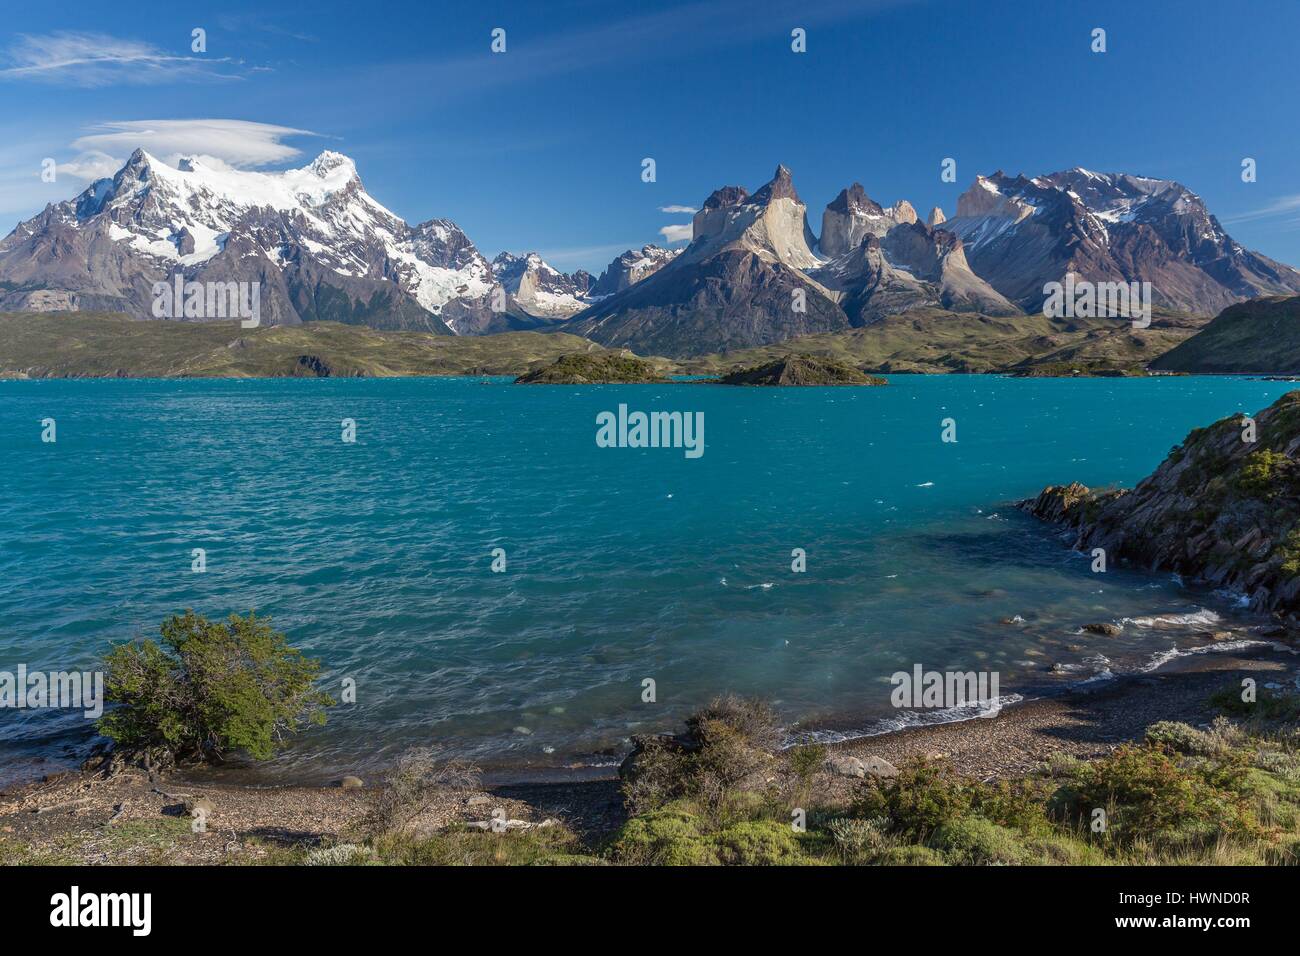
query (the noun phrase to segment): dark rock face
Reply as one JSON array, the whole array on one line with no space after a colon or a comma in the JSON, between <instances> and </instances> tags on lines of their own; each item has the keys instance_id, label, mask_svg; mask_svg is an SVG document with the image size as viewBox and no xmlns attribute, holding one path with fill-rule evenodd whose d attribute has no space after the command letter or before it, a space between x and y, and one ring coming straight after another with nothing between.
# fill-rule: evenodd
<instances>
[{"instance_id":1,"label":"dark rock face","mask_svg":"<svg viewBox=\"0 0 1300 956\"><path fill-rule=\"evenodd\" d=\"M1198 196L1177 182L1119 174L1099 174L1078 168L1031 179L1000 172L981 178L959 198L957 216L943 225L963 239L970 266L999 292L1029 312L1042 310L1044 283L1062 280L1067 271L1091 282L1150 282L1153 305L1198 314L1212 314L1244 298L1300 291L1300 272L1244 248L1229 237Z\"/></svg>"},{"instance_id":2,"label":"dark rock face","mask_svg":"<svg viewBox=\"0 0 1300 956\"><path fill-rule=\"evenodd\" d=\"M832 202L828 204L827 209L841 214L860 213L869 213L880 216L886 215L884 209L867 195L864 188L860 183L854 182L850 187L843 189Z\"/></svg>"},{"instance_id":3,"label":"dark rock face","mask_svg":"<svg viewBox=\"0 0 1300 956\"><path fill-rule=\"evenodd\" d=\"M797 203L801 202L793 184L791 171L783 165L778 165L772 180L762 187L751 197L749 201L756 204L764 205L776 199L790 199Z\"/></svg>"},{"instance_id":4,"label":"dark rock face","mask_svg":"<svg viewBox=\"0 0 1300 956\"><path fill-rule=\"evenodd\" d=\"M576 317L564 330L593 339L608 347L626 347L638 353L674 356L701 354L775 342L815 332L839 331L851 327L846 314L833 302L815 289L799 271L779 263L766 262L753 252L736 249L696 262L672 264L626 290L608 303L598 303ZM806 312L791 309L796 289L805 292Z\"/></svg>"},{"instance_id":5,"label":"dark rock face","mask_svg":"<svg viewBox=\"0 0 1300 956\"><path fill-rule=\"evenodd\" d=\"M741 186L726 186L714 191L704 202L703 208L708 210L717 209L743 204L748 199L748 192Z\"/></svg>"},{"instance_id":6,"label":"dark rock face","mask_svg":"<svg viewBox=\"0 0 1300 956\"><path fill-rule=\"evenodd\" d=\"M1130 491L1093 491L1077 483L1046 488L1037 498L1021 502L1018 507L1046 521L1062 524L1075 532L1073 547L1086 552L1103 547L1109 562L1122 562L1145 568L1172 571L1215 587L1228 588L1249 595L1252 609L1277 611L1300 623L1300 390L1286 394L1254 417L1255 442L1246 441L1248 422L1239 414L1192 432L1151 475Z\"/></svg>"}]
</instances>

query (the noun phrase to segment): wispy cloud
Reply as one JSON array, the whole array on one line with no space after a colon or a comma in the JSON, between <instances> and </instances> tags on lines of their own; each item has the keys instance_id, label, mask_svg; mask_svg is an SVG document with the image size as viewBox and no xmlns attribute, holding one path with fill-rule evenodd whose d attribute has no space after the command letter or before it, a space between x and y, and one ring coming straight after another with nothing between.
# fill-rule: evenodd
<instances>
[{"instance_id":1,"label":"wispy cloud","mask_svg":"<svg viewBox=\"0 0 1300 956\"><path fill-rule=\"evenodd\" d=\"M189 80L228 80L241 78L231 68L232 60L225 58L170 53L144 41L115 37L108 34L64 31L43 35L20 35L0 56L0 80L23 80L84 87L98 87L122 83L142 84Z\"/></svg>"},{"instance_id":2,"label":"wispy cloud","mask_svg":"<svg viewBox=\"0 0 1300 956\"><path fill-rule=\"evenodd\" d=\"M556 31L517 42L507 33L507 52L497 55L486 53L429 60L386 63L374 68L370 80L386 86L416 82L421 89L438 91L444 96L533 82L545 77L616 65L623 69L633 62L677 58L770 36L774 42L789 43L789 12L782 0L713 0L677 5L582 29ZM919 0L804 0L798 14L799 24L806 27L869 18L880 12Z\"/></svg>"},{"instance_id":3,"label":"wispy cloud","mask_svg":"<svg viewBox=\"0 0 1300 956\"><path fill-rule=\"evenodd\" d=\"M119 121L98 124L70 145L81 152L75 159L59 166L59 170L75 177L89 180L111 175L134 149L141 148L167 162L174 163L183 156L199 156L210 163L238 168L254 168L287 161L301 155L301 150L282 141L289 137L318 135L307 130L242 120L191 119Z\"/></svg>"},{"instance_id":4,"label":"wispy cloud","mask_svg":"<svg viewBox=\"0 0 1300 956\"><path fill-rule=\"evenodd\" d=\"M1277 218L1286 216L1291 217L1289 221L1300 222L1300 193L1276 198L1263 207L1253 210L1223 218L1223 223L1232 224L1250 222Z\"/></svg>"},{"instance_id":5,"label":"wispy cloud","mask_svg":"<svg viewBox=\"0 0 1300 956\"><path fill-rule=\"evenodd\" d=\"M659 232L669 244L685 241L689 241L692 237L693 228L691 224L675 224L662 227Z\"/></svg>"},{"instance_id":6,"label":"wispy cloud","mask_svg":"<svg viewBox=\"0 0 1300 956\"><path fill-rule=\"evenodd\" d=\"M683 205L669 205L659 207L659 211L664 213L677 214L681 213L686 214L695 214L698 210L694 207Z\"/></svg>"}]
</instances>

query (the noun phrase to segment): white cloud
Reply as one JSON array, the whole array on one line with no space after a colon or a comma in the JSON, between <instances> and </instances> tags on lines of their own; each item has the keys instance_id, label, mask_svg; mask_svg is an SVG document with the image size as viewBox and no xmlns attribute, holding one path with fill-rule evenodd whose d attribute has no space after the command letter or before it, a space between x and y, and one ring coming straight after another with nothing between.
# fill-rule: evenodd
<instances>
[{"instance_id":1,"label":"white cloud","mask_svg":"<svg viewBox=\"0 0 1300 956\"><path fill-rule=\"evenodd\" d=\"M307 130L241 120L154 120L150 121L119 121L99 124L73 142L72 147L81 152L75 159L58 167L59 171L87 181L113 174L135 148L142 148L166 162L174 164L183 156L198 156L208 165L216 167L253 168L287 161L300 155L300 150L283 142L286 137L317 135Z\"/></svg>"},{"instance_id":2,"label":"white cloud","mask_svg":"<svg viewBox=\"0 0 1300 956\"><path fill-rule=\"evenodd\" d=\"M56 170L59 175L67 175L79 180L88 182L113 176L122 165L123 161L101 151L94 150L83 153L70 162L57 164Z\"/></svg>"},{"instance_id":3,"label":"white cloud","mask_svg":"<svg viewBox=\"0 0 1300 956\"><path fill-rule=\"evenodd\" d=\"M662 227L659 231L660 233L668 243L674 243L692 240L693 226L689 224L671 225Z\"/></svg>"},{"instance_id":4,"label":"white cloud","mask_svg":"<svg viewBox=\"0 0 1300 956\"><path fill-rule=\"evenodd\" d=\"M227 58L190 55L187 44L182 55L170 53L143 41L115 37L106 34L64 31L45 35L22 35L0 55L0 79L23 80L87 87L95 87L121 83L135 84L169 82L181 79L239 79L237 75L228 71L231 61Z\"/></svg>"},{"instance_id":5,"label":"white cloud","mask_svg":"<svg viewBox=\"0 0 1300 956\"><path fill-rule=\"evenodd\" d=\"M696 208L684 205L670 205L659 207L659 211L664 213L675 214L682 213L689 214L693 214L698 211Z\"/></svg>"}]
</instances>

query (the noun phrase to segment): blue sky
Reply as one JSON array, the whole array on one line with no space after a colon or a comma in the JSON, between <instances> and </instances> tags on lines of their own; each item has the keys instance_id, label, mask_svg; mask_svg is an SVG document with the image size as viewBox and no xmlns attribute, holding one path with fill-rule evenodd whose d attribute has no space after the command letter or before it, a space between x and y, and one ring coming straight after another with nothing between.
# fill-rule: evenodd
<instances>
[{"instance_id":1,"label":"blue sky","mask_svg":"<svg viewBox=\"0 0 1300 956\"><path fill-rule=\"evenodd\" d=\"M598 270L623 248L664 240L660 230L691 219L664 207L696 207L718 185L760 186L780 161L790 166L816 232L824 205L855 179L882 204L906 197L922 213L939 204L949 215L977 172L1044 173L1075 166L1177 179L1200 194L1237 240L1276 258L1300 266L1300 126L1293 117L1300 2L1226 3L1203 0L1127 2L880 0L511 3L311 2L189 4L135 0L127 18L116 5L66 2L8 5L0 44L0 231L85 187L82 179L128 155L132 146L205 153L251 169L303 165L324 148L352 155L371 195L411 222L442 216L456 221L485 253L538 250L558 268ZM41 183L40 162L49 156L61 165L57 183ZM207 30L207 54L190 52L193 28ZM1106 29L1107 53L1090 52L1092 28ZM957 159L957 183L940 181L943 158ZM1258 161L1257 182L1241 182L1242 158ZM791 51L791 29L807 30L807 53ZM506 29L506 53L490 52L491 30ZM656 160L657 182L640 180L644 157ZM211 127L197 120L239 121Z\"/></svg>"}]
</instances>

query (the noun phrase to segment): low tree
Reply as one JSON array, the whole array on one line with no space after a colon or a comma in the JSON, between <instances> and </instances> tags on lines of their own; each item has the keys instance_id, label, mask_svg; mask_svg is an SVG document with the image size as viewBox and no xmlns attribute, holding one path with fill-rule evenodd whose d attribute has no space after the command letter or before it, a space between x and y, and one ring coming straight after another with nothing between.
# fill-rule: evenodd
<instances>
[{"instance_id":1,"label":"low tree","mask_svg":"<svg viewBox=\"0 0 1300 956\"><path fill-rule=\"evenodd\" d=\"M233 615L225 622L212 622L189 611L167 618L160 627L161 643L147 638L114 647L105 658L105 697L113 708L100 719L98 729L120 749L171 762L189 760L218 761L239 750L258 760L270 758L289 735L308 723L323 724L331 698L315 686L321 665L287 643L286 637L250 611L247 617Z\"/></svg>"}]
</instances>

